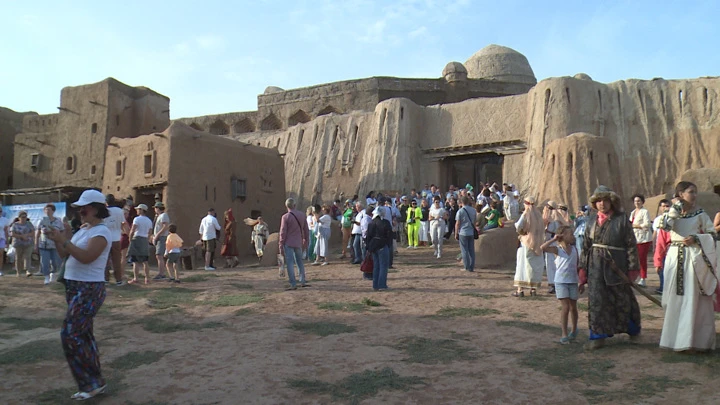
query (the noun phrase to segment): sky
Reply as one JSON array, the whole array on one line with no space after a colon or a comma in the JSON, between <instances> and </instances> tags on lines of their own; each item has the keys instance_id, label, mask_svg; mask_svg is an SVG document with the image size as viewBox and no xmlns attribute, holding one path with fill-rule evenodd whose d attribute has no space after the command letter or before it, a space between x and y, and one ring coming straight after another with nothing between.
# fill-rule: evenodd
<instances>
[{"instance_id":1,"label":"sky","mask_svg":"<svg viewBox=\"0 0 720 405\"><path fill-rule=\"evenodd\" d=\"M599 82L660 77L674 79L720 75L720 23L720 0L684 1L604 1L361 0L149 1L126 0L119 2L36 0L29 2L0 0L0 105L18 111L57 112L61 88L97 82L111 76L131 86L146 86L171 98L171 119L257 109L257 97L268 85L288 89L344 80L376 76L438 78L448 61L463 62L488 44L505 45L526 55L538 80L584 72Z\"/></svg>"}]
</instances>

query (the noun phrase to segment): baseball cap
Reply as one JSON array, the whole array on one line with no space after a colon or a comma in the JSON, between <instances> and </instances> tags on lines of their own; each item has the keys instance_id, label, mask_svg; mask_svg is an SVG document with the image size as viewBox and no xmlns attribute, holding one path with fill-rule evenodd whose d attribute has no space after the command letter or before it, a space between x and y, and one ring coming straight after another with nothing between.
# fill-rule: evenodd
<instances>
[{"instance_id":1,"label":"baseball cap","mask_svg":"<svg viewBox=\"0 0 720 405\"><path fill-rule=\"evenodd\" d=\"M80 207L88 205L94 203L105 204L106 200L105 196L101 192L96 190L91 189L83 192L80 197L79 200L71 204L72 206L76 207Z\"/></svg>"},{"instance_id":2,"label":"baseball cap","mask_svg":"<svg viewBox=\"0 0 720 405\"><path fill-rule=\"evenodd\" d=\"M141 209L145 211L148 211L148 206L145 204L140 204L135 207L137 209Z\"/></svg>"},{"instance_id":3,"label":"baseball cap","mask_svg":"<svg viewBox=\"0 0 720 405\"><path fill-rule=\"evenodd\" d=\"M156 208L165 208L165 205L160 201L159 201L154 204L155 209Z\"/></svg>"}]
</instances>

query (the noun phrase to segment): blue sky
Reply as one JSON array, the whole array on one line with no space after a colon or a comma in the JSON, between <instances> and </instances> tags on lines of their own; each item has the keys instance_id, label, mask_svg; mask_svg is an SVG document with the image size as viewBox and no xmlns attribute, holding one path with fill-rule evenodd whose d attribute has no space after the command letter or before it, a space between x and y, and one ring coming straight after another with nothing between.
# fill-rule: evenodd
<instances>
[{"instance_id":1,"label":"blue sky","mask_svg":"<svg viewBox=\"0 0 720 405\"><path fill-rule=\"evenodd\" d=\"M447 61L464 61L484 46L493 43L511 47L526 55L538 79L585 72L601 83L631 78L687 78L720 75L720 23L720 1L512 1L449 0L243 1L145 1L127 0L119 2L36 0L32 2L0 1L0 39L0 105L18 111L57 112L61 87L95 82L111 76L130 85L149 87L171 98L171 118L256 109L257 97L270 84L288 89L369 76L439 77Z\"/></svg>"}]
</instances>

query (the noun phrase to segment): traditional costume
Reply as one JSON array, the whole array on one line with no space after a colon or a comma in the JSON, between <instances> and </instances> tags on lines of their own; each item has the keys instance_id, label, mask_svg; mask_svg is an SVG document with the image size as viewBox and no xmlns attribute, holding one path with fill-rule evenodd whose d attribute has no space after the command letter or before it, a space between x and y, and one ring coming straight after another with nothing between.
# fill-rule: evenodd
<instances>
[{"instance_id":1,"label":"traditional costume","mask_svg":"<svg viewBox=\"0 0 720 405\"><path fill-rule=\"evenodd\" d=\"M544 268L544 260L542 251L540 247L544 240L544 225L542 215L534 205L536 200L530 196L524 200L532 207L526 209L515 224L516 229L520 236L519 238L521 243L517 251L517 258L516 271L514 279L514 286L521 288L537 288L541 286L542 277Z\"/></svg>"},{"instance_id":2,"label":"traditional costume","mask_svg":"<svg viewBox=\"0 0 720 405\"><path fill-rule=\"evenodd\" d=\"M715 271L717 266L716 235L713 224L709 216L701 209L683 214L681 205L674 205L666 215L667 220L661 222L663 231L658 232L657 250L655 254L656 261L664 262L664 286L662 300L665 316L660 342L660 347L681 351L686 350L711 350L715 348L716 338L715 317L713 303L718 283ZM693 237L696 243L686 246L683 241L687 237Z\"/></svg>"},{"instance_id":3,"label":"traditional costume","mask_svg":"<svg viewBox=\"0 0 720 405\"><path fill-rule=\"evenodd\" d=\"M606 199L611 201L612 209L607 215L599 211L588 216L579 268L585 270L586 274L581 273L581 284L588 284L590 340L597 340L612 336L617 333L627 333L632 336L639 335L641 328L640 308L630 286L613 268L613 265L626 275L637 272L639 268L635 235L628 217L621 209L619 196L604 186L599 186L589 200L595 208L597 202ZM632 280L634 276L627 277Z\"/></svg>"}]
</instances>

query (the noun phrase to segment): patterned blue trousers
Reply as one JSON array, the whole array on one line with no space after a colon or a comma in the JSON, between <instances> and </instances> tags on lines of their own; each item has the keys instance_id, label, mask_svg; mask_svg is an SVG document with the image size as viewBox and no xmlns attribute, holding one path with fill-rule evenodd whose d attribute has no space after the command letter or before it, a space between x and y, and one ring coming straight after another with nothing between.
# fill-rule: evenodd
<instances>
[{"instance_id":1,"label":"patterned blue trousers","mask_svg":"<svg viewBox=\"0 0 720 405\"><path fill-rule=\"evenodd\" d=\"M93 333L93 320L105 299L106 293L104 282L85 282L70 280L66 280L66 299L68 307L61 334L61 339L66 359L81 392L89 392L105 385L105 380L101 375L100 359L95 339Z\"/></svg>"}]
</instances>

